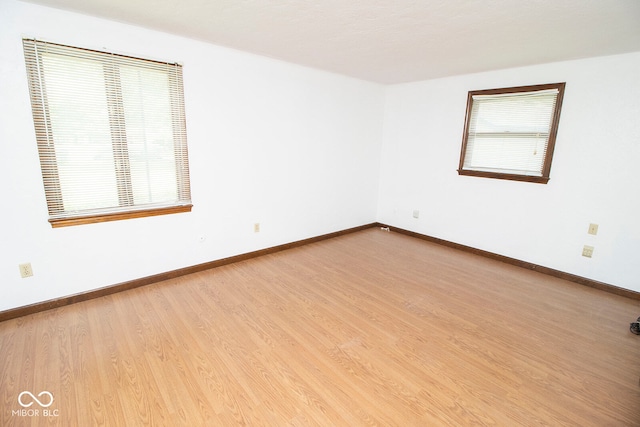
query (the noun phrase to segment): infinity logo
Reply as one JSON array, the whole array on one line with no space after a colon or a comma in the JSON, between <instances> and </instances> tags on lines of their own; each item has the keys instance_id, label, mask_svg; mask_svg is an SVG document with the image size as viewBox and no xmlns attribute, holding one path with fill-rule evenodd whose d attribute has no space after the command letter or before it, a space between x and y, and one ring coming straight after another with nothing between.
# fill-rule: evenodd
<instances>
[{"instance_id":1,"label":"infinity logo","mask_svg":"<svg viewBox=\"0 0 640 427\"><path fill-rule=\"evenodd\" d=\"M38 394L38 397L45 395L49 396L49 403L43 403L35 396L29 391L24 391L19 394L18 399L18 403L23 407L30 407L34 403L33 401L26 404L22 402L22 398L24 395L28 395L36 402L42 407L48 407L53 404L54 399L51 393L47 391L43 391Z\"/></svg>"}]
</instances>

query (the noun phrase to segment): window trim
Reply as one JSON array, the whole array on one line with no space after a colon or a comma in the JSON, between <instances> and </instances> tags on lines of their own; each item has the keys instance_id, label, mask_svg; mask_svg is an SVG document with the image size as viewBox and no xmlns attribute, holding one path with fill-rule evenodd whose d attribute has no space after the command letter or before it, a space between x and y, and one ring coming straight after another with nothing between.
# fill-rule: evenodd
<instances>
[{"instance_id":1,"label":"window trim","mask_svg":"<svg viewBox=\"0 0 640 427\"><path fill-rule=\"evenodd\" d=\"M23 41L30 95L38 148L49 216L48 220L53 228L60 227L186 212L190 212L192 208L184 110L184 93L182 77L182 66L177 63L160 61L54 43L25 37ZM169 101L171 108L171 120L173 128L173 146L176 166L175 179L177 194L176 200L135 204L132 197L130 180L125 176L131 172L127 166L124 171L116 165L115 173L119 177L116 181L119 202L117 206L75 211L64 210L58 170L46 89L41 73L43 59L37 49L48 47L65 50L70 54L89 55L102 63L106 73L120 73L115 69L123 64L167 68L166 74L170 85ZM120 121L109 120L112 125L116 122L117 130L112 127L110 135L117 164L129 162L125 132L121 125L125 122L120 117ZM108 100L109 114L123 114L120 103L113 104L113 100L122 98L121 94L113 91L114 87L105 82L106 96ZM119 62L108 62L107 57ZM115 153L126 151L123 156ZM115 89L122 90L118 84Z\"/></svg>"},{"instance_id":2,"label":"window trim","mask_svg":"<svg viewBox=\"0 0 640 427\"><path fill-rule=\"evenodd\" d=\"M75 216L66 218L52 219L48 219L54 229L55 228L78 225L113 221L138 218L171 214L187 212L191 212L193 204L174 206L168 207L149 209L131 210L127 211L110 213L102 213L98 215L93 215Z\"/></svg>"},{"instance_id":3,"label":"window trim","mask_svg":"<svg viewBox=\"0 0 640 427\"><path fill-rule=\"evenodd\" d=\"M468 91L464 128L458 172L459 175L501 179L546 184L550 178L550 173L560 116L566 82L556 83L513 87L483 90ZM558 91L549 133L545 157L541 172L541 176L498 172L490 171L481 171L464 168L465 158L467 151L467 145L472 116L473 102L473 97L477 95L492 95L542 91L551 89L557 89Z\"/></svg>"}]
</instances>

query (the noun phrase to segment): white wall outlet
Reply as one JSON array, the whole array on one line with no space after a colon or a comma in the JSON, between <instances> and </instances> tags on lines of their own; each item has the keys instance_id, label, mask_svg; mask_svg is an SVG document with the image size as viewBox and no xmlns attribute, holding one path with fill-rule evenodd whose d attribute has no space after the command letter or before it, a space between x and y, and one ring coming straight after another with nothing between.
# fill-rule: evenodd
<instances>
[{"instance_id":1,"label":"white wall outlet","mask_svg":"<svg viewBox=\"0 0 640 427\"><path fill-rule=\"evenodd\" d=\"M592 246L584 245L582 253L582 256L590 258L593 256L594 247Z\"/></svg>"},{"instance_id":2,"label":"white wall outlet","mask_svg":"<svg viewBox=\"0 0 640 427\"><path fill-rule=\"evenodd\" d=\"M254 223L254 233L259 233L260 231L260 223Z\"/></svg>"},{"instance_id":3,"label":"white wall outlet","mask_svg":"<svg viewBox=\"0 0 640 427\"><path fill-rule=\"evenodd\" d=\"M419 210L413 210L413 218L414 218L418 219L420 214Z\"/></svg>"},{"instance_id":4,"label":"white wall outlet","mask_svg":"<svg viewBox=\"0 0 640 427\"><path fill-rule=\"evenodd\" d=\"M595 235L597 235L598 231L598 224L591 223L589 226L588 230L588 234Z\"/></svg>"},{"instance_id":5,"label":"white wall outlet","mask_svg":"<svg viewBox=\"0 0 640 427\"><path fill-rule=\"evenodd\" d=\"M33 272L32 267L30 263L22 263L24 264L19 264L19 268L20 272L22 278L25 278L33 276Z\"/></svg>"}]
</instances>

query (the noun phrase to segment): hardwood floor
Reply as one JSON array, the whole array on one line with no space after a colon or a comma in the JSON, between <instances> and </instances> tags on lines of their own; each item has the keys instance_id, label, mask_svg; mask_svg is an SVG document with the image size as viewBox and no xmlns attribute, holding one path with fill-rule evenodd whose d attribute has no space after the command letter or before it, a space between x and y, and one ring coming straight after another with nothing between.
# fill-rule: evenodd
<instances>
[{"instance_id":1,"label":"hardwood floor","mask_svg":"<svg viewBox=\"0 0 640 427\"><path fill-rule=\"evenodd\" d=\"M640 426L640 337L629 333L629 323L640 315L640 302L395 233L371 229L140 288L0 323L0 426L58 425L63 426L125 425L190 426L354 426L367 425L404 426Z\"/></svg>"}]
</instances>

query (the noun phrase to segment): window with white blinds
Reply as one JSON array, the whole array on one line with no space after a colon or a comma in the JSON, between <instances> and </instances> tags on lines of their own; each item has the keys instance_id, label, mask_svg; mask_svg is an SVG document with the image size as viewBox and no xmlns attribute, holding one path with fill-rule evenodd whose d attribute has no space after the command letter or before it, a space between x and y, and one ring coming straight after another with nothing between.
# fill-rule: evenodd
<instances>
[{"instance_id":1,"label":"window with white blinds","mask_svg":"<svg viewBox=\"0 0 640 427\"><path fill-rule=\"evenodd\" d=\"M459 174L544 183L548 182L559 119L565 83L476 91L469 92L465 125L459 169Z\"/></svg>"},{"instance_id":2,"label":"window with white blinds","mask_svg":"<svg viewBox=\"0 0 640 427\"><path fill-rule=\"evenodd\" d=\"M50 221L54 227L187 211L191 211L191 201L181 65L137 58L24 38L23 42L36 135Z\"/></svg>"}]
</instances>

